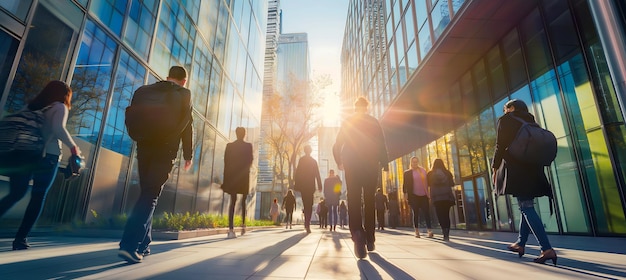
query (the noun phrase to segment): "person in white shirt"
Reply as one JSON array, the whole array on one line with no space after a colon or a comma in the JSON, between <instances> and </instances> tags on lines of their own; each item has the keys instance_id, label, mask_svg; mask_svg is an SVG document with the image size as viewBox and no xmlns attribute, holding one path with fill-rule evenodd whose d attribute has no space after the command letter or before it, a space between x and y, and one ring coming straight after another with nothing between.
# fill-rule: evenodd
<instances>
[{"instance_id":1,"label":"person in white shirt","mask_svg":"<svg viewBox=\"0 0 626 280\"><path fill-rule=\"evenodd\" d=\"M427 183L427 173L425 169L419 165L419 161L417 157L411 157L410 164L411 168L405 171L403 176L404 180L403 185L403 191L406 195L409 204L413 211L413 220L415 231L415 237L420 239L419 226L420 209L422 211L427 227L427 233L429 238L433 237L429 202L430 196Z\"/></svg>"}]
</instances>

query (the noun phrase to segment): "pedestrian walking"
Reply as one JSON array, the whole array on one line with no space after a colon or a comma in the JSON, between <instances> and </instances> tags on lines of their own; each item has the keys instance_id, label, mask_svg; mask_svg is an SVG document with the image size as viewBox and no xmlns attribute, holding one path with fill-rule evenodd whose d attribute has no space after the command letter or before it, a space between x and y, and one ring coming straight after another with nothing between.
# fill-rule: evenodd
<instances>
[{"instance_id":1,"label":"pedestrian walking","mask_svg":"<svg viewBox=\"0 0 626 280\"><path fill-rule=\"evenodd\" d=\"M354 102L355 113L342 123L333 148L333 154L339 170L345 170L345 176L349 209L349 226L354 244L354 251L358 258L364 258L367 254L366 250L371 251L375 250L375 212L374 197L381 168L388 171L388 159L384 135L378 120L367 113L369 102L364 97L360 97Z\"/></svg>"},{"instance_id":2,"label":"pedestrian walking","mask_svg":"<svg viewBox=\"0 0 626 280\"><path fill-rule=\"evenodd\" d=\"M279 213L280 215L280 210L277 199L275 197L270 208L270 215L273 223L276 224L278 219Z\"/></svg>"},{"instance_id":3,"label":"pedestrian walking","mask_svg":"<svg viewBox=\"0 0 626 280\"><path fill-rule=\"evenodd\" d=\"M524 255L526 242L530 233L534 234L541 247L541 253L538 258L534 259L534 262L543 264L547 260L551 260L556 265L557 255L550 243L541 219L534 207L534 198L545 196L552 198L552 189L545 175L543 165L533 165L525 162L523 163L513 158L508 154L507 149L513 141L522 126L522 122L515 118L518 118L530 123L535 123L535 117L528 112L528 107L522 100L514 99L507 102L504 106L504 115L497 120L497 133L494 157L492 161L493 173L493 181L498 195L510 194L517 199L521 215L518 238L516 242L507 246L510 251L517 252L520 258Z\"/></svg>"},{"instance_id":4,"label":"pedestrian walking","mask_svg":"<svg viewBox=\"0 0 626 280\"><path fill-rule=\"evenodd\" d=\"M65 127L71 107L72 90L65 82L56 80L49 82L23 110L36 111L40 109L43 113L43 122L40 131L43 138L44 156L36 159L36 163L25 169L15 170L9 173L9 193L0 200L0 218L4 215L13 205L24 197L28 189L29 183L33 179L30 199L22 220L12 244L12 250L24 250L30 247L27 241L27 237L38 218L42 210L47 193L55 179L59 162L62 157L61 142L69 147L73 155L81 156L80 150Z\"/></svg>"},{"instance_id":5,"label":"pedestrian walking","mask_svg":"<svg viewBox=\"0 0 626 280\"><path fill-rule=\"evenodd\" d=\"M151 235L153 214L164 185L169 177L182 140L184 164L184 169L189 170L192 164L192 137L193 133L192 122L191 92L184 87L187 80L187 71L181 66L172 66L169 71L167 80L143 86L135 91L131 106L141 106L140 101L147 97L160 96L167 96L168 102L150 115L159 114L171 116L172 126L161 124L161 129L167 131L159 131L161 137L145 138L137 137L138 131L134 131L130 124L137 121L127 113L127 129L137 142L137 161L141 193L127 221L122 238L119 244L118 256L130 263L140 262L144 256L150 254ZM137 123L141 129L141 117ZM149 135L150 131L142 131L145 135ZM149 108L156 108L153 106L145 106Z\"/></svg>"},{"instance_id":6,"label":"pedestrian walking","mask_svg":"<svg viewBox=\"0 0 626 280\"><path fill-rule=\"evenodd\" d=\"M400 212L398 199L397 192L393 191L395 192L390 192L388 195L389 202L388 203L389 211L388 209L389 221L389 225L392 229L396 229L399 224L399 222Z\"/></svg>"},{"instance_id":7,"label":"pedestrian walking","mask_svg":"<svg viewBox=\"0 0 626 280\"><path fill-rule=\"evenodd\" d=\"M295 209L296 202L295 197L292 190L288 190L287 193L283 199L282 205L282 209L284 209L286 214L285 219L286 227L284 228L288 229L286 228L292 229L293 213Z\"/></svg>"},{"instance_id":8,"label":"pedestrian walking","mask_svg":"<svg viewBox=\"0 0 626 280\"><path fill-rule=\"evenodd\" d=\"M443 241L449 241L450 225L449 209L455 204L456 199L452 189L454 182L453 176L449 170L445 166L441 159L435 159L430 170L427 175L427 179L430 190L431 199L434 205L436 213L443 235Z\"/></svg>"},{"instance_id":9,"label":"pedestrian walking","mask_svg":"<svg viewBox=\"0 0 626 280\"><path fill-rule=\"evenodd\" d=\"M375 196L375 203L376 213L378 224L378 229L382 231L383 229L384 231L385 223L385 216L386 212L388 209L388 199L386 195L384 195L381 188L378 188L376 193Z\"/></svg>"},{"instance_id":10,"label":"pedestrian walking","mask_svg":"<svg viewBox=\"0 0 626 280\"><path fill-rule=\"evenodd\" d=\"M328 214L329 210L325 200L326 199L322 198L319 205L319 212L320 222L321 228L322 228L326 229L328 226Z\"/></svg>"},{"instance_id":11,"label":"pedestrian walking","mask_svg":"<svg viewBox=\"0 0 626 280\"><path fill-rule=\"evenodd\" d=\"M250 173L250 169L253 159L253 149L252 144L244 141L246 130L242 126L235 129L237 140L227 144L224 156L224 180L221 187L225 193L230 194L229 215L229 230L227 234L227 238L237 238L234 229L234 220L235 208L238 194L241 194L241 217L242 215L241 235L244 235L246 231L245 221L246 213L246 199L249 192Z\"/></svg>"},{"instance_id":12,"label":"pedestrian walking","mask_svg":"<svg viewBox=\"0 0 626 280\"><path fill-rule=\"evenodd\" d=\"M347 221L348 210L344 200L342 200L338 208L339 216L339 223L341 228L344 229L347 224L348 224Z\"/></svg>"},{"instance_id":13,"label":"pedestrian walking","mask_svg":"<svg viewBox=\"0 0 626 280\"><path fill-rule=\"evenodd\" d=\"M428 190L426 177L427 173L425 169L419 165L419 161L417 157L412 157L410 160L410 169L406 170L403 175L404 180L403 185L403 191L406 195L409 204L413 212L413 223L415 231L415 237L420 239L419 224L419 217L422 213L427 226L427 234L429 238L433 237L429 203L430 195Z\"/></svg>"},{"instance_id":14,"label":"pedestrian walking","mask_svg":"<svg viewBox=\"0 0 626 280\"><path fill-rule=\"evenodd\" d=\"M313 195L315 191L317 182L317 188L320 192L322 189L322 184L317 161L310 156L312 149L310 145L306 145L304 148L305 155L300 158L296 169L294 190L300 191L303 203L304 223L306 233L311 233L310 226L313 202Z\"/></svg>"},{"instance_id":15,"label":"pedestrian walking","mask_svg":"<svg viewBox=\"0 0 626 280\"><path fill-rule=\"evenodd\" d=\"M333 169L329 169L329 177L324 180L324 184L323 191L326 205L328 208L328 221L331 231L335 231L337 223L338 216L338 212L339 196L340 196L342 183L338 176L335 173Z\"/></svg>"}]
</instances>

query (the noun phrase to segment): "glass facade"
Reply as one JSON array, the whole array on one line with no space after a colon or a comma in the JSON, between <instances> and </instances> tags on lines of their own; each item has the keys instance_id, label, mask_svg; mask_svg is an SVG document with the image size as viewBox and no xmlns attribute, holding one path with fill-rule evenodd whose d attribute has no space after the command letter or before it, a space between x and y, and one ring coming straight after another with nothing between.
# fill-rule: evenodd
<instances>
[{"instance_id":1,"label":"glass facade","mask_svg":"<svg viewBox=\"0 0 626 280\"><path fill-rule=\"evenodd\" d=\"M406 148L389 147L396 159L392 164L407 168L411 156L419 156L421 165L428 168L436 158L442 158L455 176L458 202L451 214L457 228L508 231L519 230L519 213L515 200L507 196L495 197L491 180L491 164L496 134L496 121L501 116L504 103L511 99L523 99L540 125L552 131L558 138L558 156L546 172L553 189L555 214L550 213L550 200L544 197L536 200L536 210L541 216L547 231L553 233L613 236L626 234L625 158L624 143L626 136L622 110L619 106L619 94L611 78L605 55L586 0L554 0L516 6L516 12L509 28L498 31L500 35L484 39L493 41L492 45L480 47L480 53L468 60L462 50L454 50L453 44L479 48L471 40L455 37L459 31L480 30L481 26L472 26L463 20L482 8L479 3L452 0L370 1L351 1L343 48L343 104L348 105L359 95L366 95L372 102L374 115L380 118L388 137L403 136L401 140L392 139L392 143L402 143ZM368 64L389 64L378 69L388 69L389 82L380 85L375 71L365 71ZM390 46L375 61L361 50L375 48L380 45ZM376 36L378 19L371 16L382 12L385 16L384 36ZM401 185L402 168L392 168L382 178L391 178ZM426 77L439 66L442 70L441 82ZM406 59L410 61L406 79L402 77ZM391 183L386 190L394 191ZM375 98L382 94L390 98ZM401 134L398 129L408 130Z\"/></svg>"},{"instance_id":2,"label":"glass facade","mask_svg":"<svg viewBox=\"0 0 626 280\"><path fill-rule=\"evenodd\" d=\"M59 79L70 83L74 93L67 127L86 157L87 167L79 180L65 181L61 172L49 193L39 224L57 224L93 218L92 212L107 218L129 212L139 193L135 147L125 130L124 113L135 90L142 85L165 79L170 65L182 65L189 73L187 86L192 92L194 126L193 167L189 172L184 172L180 161L176 162L157 206L157 212L205 212L222 215L229 198L221 190L225 143L235 140L234 129L240 126L247 128L247 141L258 147L262 93L263 50L267 20L267 2L247 0L237 1L129 0L40 0L36 1L1 1L0 9L0 114L4 115L20 109L50 80ZM26 203L17 205L3 217L3 221L18 220L26 207ZM0 177L0 196L8 193L8 178ZM253 190L247 200L249 209L254 209L255 201ZM63 168L70 152L64 147ZM257 180L254 173L252 188Z\"/></svg>"}]
</instances>

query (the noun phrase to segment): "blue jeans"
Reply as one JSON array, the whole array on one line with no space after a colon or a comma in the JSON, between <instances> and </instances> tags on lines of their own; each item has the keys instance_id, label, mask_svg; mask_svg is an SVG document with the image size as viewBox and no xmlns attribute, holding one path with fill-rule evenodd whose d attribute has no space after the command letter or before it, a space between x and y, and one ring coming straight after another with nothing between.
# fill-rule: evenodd
<instances>
[{"instance_id":1,"label":"blue jeans","mask_svg":"<svg viewBox=\"0 0 626 280\"><path fill-rule=\"evenodd\" d=\"M33 178L33 183L30 200L25 212L22 222L15 236L16 241L24 240L28 235L40 214L48 191L52 185L57 173L57 169L59 165L59 155L47 154L40 162L37 167L37 171L29 171L17 173L10 176L10 190L9 194L0 200L0 217L4 215L15 203L24 197L28 189L29 181Z\"/></svg>"},{"instance_id":2,"label":"blue jeans","mask_svg":"<svg viewBox=\"0 0 626 280\"><path fill-rule=\"evenodd\" d=\"M338 205L334 204L329 204L328 207L329 210L328 215L328 223L332 228L332 226L336 226L338 222L338 217L337 211Z\"/></svg>"},{"instance_id":3,"label":"blue jeans","mask_svg":"<svg viewBox=\"0 0 626 280\"><path fill-rule=\"evenodd\" d=\"M520 228L517 242L516 243L520 246L525 246L527 242L529 234L532 232L541 246L541 252L552 248L549 241L546 233L541 219L537 213L534 208L534 202L533 198L518 197L517 199L521 213Z\"/></svg>"},{"instance_id":4,"label":"blue jeans","mask_svg":"<svg viewBox=\"0 0 626 280\"><path fill-rule=\"evenodd\" d=\"M155 148L144 148L139 145L137 150L138 170L141 193L127 221L122 238L119 245L121 249L131 252L138 250L141 252L146 249L152 240L151 234L153 214L163 187L170 175L175 155L170 152Z\"/></svg>"}]
</instances>

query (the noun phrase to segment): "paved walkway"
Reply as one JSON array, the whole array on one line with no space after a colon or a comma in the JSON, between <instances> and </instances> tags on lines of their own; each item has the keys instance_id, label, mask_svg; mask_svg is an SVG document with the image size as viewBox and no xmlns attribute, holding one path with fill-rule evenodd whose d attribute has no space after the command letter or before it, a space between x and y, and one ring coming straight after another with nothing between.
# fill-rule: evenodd
<instances>
[{"instance_id":1,"label":"paved walkway","mask_svg":"<svg viewBox=\"0 0 626 280\"><path fill-rule=\"evenodd\" d=\"M86 238L62 236L34 237L30 239L31 249L20 251L10 251L12 238L0 238L0 279L327 279L427 279L431 280L470 279L626 279L626 239L566 236L550 236L551 241L558 251L558 266L536 264L531 261L539 254L535 239L527 248L527 255L519 259L515 253L506 251L506 245L515 239L515 233L453 231L451 242L442 242L440 234L432 238L414 238L410 229L387 230L377 233L376 251L370 253L366 259L359 260L354 256L352 242L346 229L330 232L315 228L311 234L306 234L300 226L291 230L276 228L254 230L234 239L226 239L224 234L183 240L155 241L151 246L153 254L145 258L142 263L130 265L117 257L117 239L105 238Z\"/></svg>"}]
</instances>

